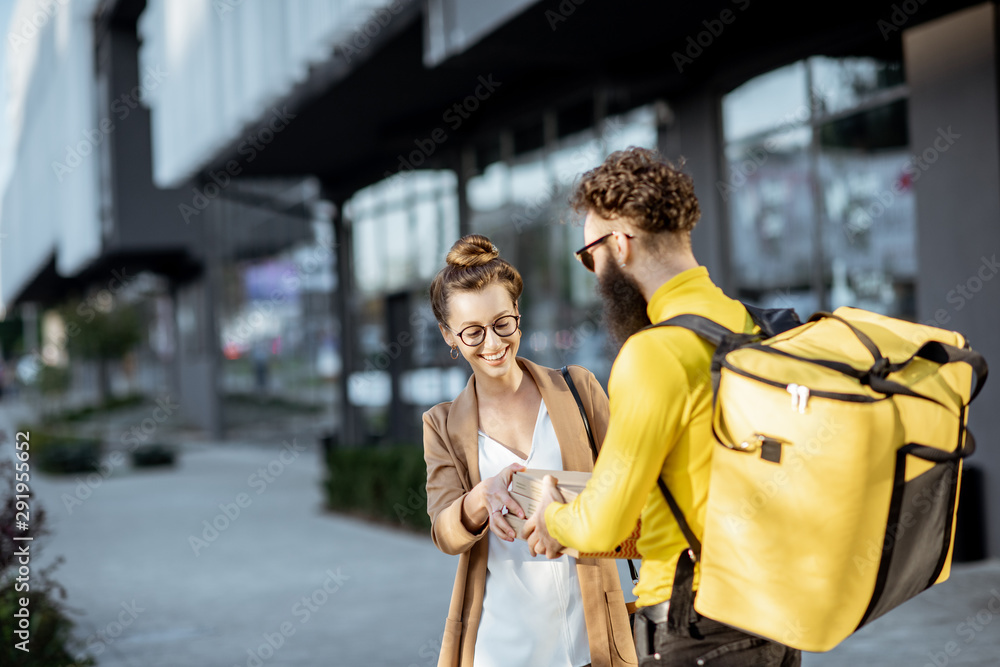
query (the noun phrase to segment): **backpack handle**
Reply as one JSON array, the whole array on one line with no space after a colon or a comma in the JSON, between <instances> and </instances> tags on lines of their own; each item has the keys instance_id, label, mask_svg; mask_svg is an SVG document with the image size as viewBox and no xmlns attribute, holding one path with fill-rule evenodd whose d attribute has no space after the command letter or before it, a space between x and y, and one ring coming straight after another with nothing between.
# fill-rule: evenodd
<instances>
[{"instance_id":1,"label":"backpack handle","mask_svg":"<svg viewBox=\"0 0 1000 667\"><path fill-rule=\"evenodd\" d=\"M872 355L875 362L861 380L880 393L909 395L920 398L928 398L887 379L889 373L896 372L904 368L918 357L942 365L959 362L968 364L973 371L975 383L970 394L969 403L979 394L984 385L988 375L988 366L983 355L968 348L961 348L938 341L929 341L922 346L909 359L897 364L892 364L881 352L875 343L865 334L847 320L833 313L817 312L810 318L809 323L828 317L836 320L847 326Z\"/></svg>"}]
</instances>

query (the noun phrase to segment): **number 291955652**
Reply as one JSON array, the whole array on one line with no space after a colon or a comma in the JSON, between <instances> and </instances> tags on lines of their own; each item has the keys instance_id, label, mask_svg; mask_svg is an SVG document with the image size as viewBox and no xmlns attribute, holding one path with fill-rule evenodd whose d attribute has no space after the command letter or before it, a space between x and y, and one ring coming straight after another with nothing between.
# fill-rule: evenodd
<instances>
[{"instance_id":1,"label":"number 291955652","mask_svg":"<svg viewBox=\"0 0 1000 667\"><path fill-rule=\"evenodd\" d=\"M15 519L17 528L22 531L28 531L30 518L30 507L28 501L30 494L30 467L29 463L30 433L26 432L17 432L15 444L17 462L15 468L15 504L16 514Z\"/></svg>"}]
</instances>

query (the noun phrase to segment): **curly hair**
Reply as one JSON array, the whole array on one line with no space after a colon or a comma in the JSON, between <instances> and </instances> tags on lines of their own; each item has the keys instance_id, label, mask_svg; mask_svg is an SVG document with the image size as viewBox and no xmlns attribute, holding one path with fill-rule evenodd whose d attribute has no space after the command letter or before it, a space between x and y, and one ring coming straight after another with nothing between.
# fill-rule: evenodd
<instances>
[{"instance_id":1,"label":"curly hair","mask_svg":"<svg viewBox=\"0 0 1000 667\"><path fill-rule=\"evenodd\" d=\"M609 220L627 216L641 230L652 233L667 232L691 232L700 217L700 210L691 177L681 171L683 159L677 167L651 150L637 147L611 153L601 165L583 174L571 197L571 205L578 211L592 211Z\"/></svg>"},{"instance_id":2,"label":"curly hair","mask_svg":"<svg viewBox=\"0 0 1000 667\"><path fill-rule=\"evenodd\" d=\"M435 318L442 324L447 324L449 296L455 291L481 291L493 283L498 283L508 291L512 301L516 304L523 290L523 283L520 273L510 264L499 256L499 251L486 235L472 234L463 237L455 242L446 257L446 266L440 270L433 280L430 289L430 301Z\"/></svg>"}]
</instances>

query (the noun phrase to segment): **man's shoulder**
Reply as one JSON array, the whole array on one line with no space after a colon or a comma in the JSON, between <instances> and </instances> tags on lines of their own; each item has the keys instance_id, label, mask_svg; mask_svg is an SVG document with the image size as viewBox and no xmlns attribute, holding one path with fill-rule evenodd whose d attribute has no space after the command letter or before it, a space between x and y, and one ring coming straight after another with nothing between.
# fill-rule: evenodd
<instances>
[{"instance_id":1,"label":"man's shoulder","mask_svg":"<svg viewBox=\"0 0 1000 667\"><path fill-rule=\"evenodd\" d=\"M689 357L688 351L702 339L691 330L678 326L651 326L637 332L627 339L620 352L619 357L623 355L645 358L666 357L682 362Z\"/></svg>"},{"instance_id":2,"label":"man's shoulder","mask_svg":"<svg viewBox=\"0 0 1000 667\"><path fill-rule=\"evenodd\" d=\"M624 343L613 364L609 385L627 385L634 389L644 388L649 391L656 391L656 386L663 385L676 384L678 374L687 372L686 366L690 356L683 353L685 345L678 340L677 334L684 331L667 331L676 327L660 327L662 328L644 330L633 335Z\"/></svg>"}]
</instances>

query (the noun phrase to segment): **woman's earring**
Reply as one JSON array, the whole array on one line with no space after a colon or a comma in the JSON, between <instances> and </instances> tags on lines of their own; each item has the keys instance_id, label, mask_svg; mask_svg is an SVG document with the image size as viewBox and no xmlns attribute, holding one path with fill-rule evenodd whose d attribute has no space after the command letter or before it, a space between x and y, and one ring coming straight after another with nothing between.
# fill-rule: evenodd
<instances>
[{"instance_id":1,"label":"woman's earring","mask_svg":"<svg viewBox=\"0 0 1000 667\"><path fill-rule=\"evenodd\" d=\"M459 352L457 346L458 345L451 347L450 355L453 360L457 360L459 356Z\"/></svg>"}]
</instances>

